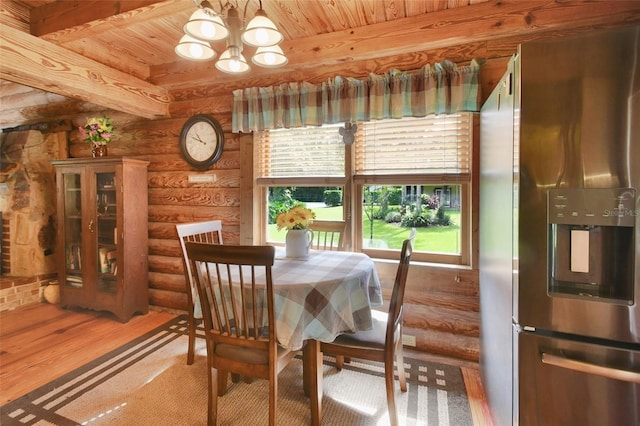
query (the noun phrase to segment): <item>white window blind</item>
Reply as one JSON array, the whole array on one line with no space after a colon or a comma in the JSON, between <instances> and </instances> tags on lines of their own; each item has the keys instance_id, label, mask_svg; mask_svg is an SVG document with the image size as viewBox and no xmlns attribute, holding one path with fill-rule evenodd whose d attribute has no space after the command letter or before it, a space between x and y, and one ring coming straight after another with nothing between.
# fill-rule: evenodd
<instances>
[{"instance_id":1,"label":"white window blind","mask_svg":"<svg viewBox=\"0 0 640 426\"><path fill-rule=\"evenodd\" d=\"M327 125L320 127L271 130L257 133L258 149L258 158L260 177L345 177L345 147L339 132L339 127L344 125Z\"/></svg>"},{"instance_id":2,"label":"white window blind","mask_svg":"<svg viewBox=\"0 0 640 426\"><path fill-rule=\"evenodd\" d=\"M471 160L472 115L467 113L445 115L374 121L360 124L356 137L356 174L361 175L411 174L469 175Z\"/></svg>"}]
</instances>

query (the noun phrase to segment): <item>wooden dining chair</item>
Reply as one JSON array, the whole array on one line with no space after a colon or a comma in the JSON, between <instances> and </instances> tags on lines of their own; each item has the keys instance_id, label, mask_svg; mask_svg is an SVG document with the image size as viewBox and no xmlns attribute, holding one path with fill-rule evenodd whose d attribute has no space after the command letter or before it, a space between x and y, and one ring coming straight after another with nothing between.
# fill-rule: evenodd
<instances>
[{"instance_id":1,"label":"wooden dining chair","mask_svg":"<svg viewBox=\"0 0 640 426\"><path fill-rule=\"evenodd\" d=\"M417 231L413 227L410 236L403 241L400 258L390 301L388 313L374 310L372 314L373 318L373 326L371 330L345 334L338 336L332 343L321 343L321 352L336 355L336 366L338 370L342 370L342 364L345 358L357 358L384 363L385 379L389 417L392 426L398 425L398 419L395 401L394 384L394 357L398 371L398 375L401 391L406 392L407 388L403 360L402 327L403 300L410 261L413 249L413 244Z\"/></svg>"},{"instance_id":2,"label":"wooden dining chair","mask_svg":"<svg viewBox=\"0 0 640 426\"><path fill-rule=\"evenodd\" d=\"M208 373L208 425L215 425L217 421L217 403L219 391L218 371L228 371L245 377L269 379L269 426L275 426L277 404L278 374L297 353L279 346L276 339L275 305L271 270L274 262L275 250L274 246L245 246L217 245L187 242L186 249L202 304L206 338Z\"/></svg>"},{"instance_id":3,"label":"wooden dining chair","mask_svg":"<svg viewBox=\"0 0 640 426\"><path fill-rule=\"evenodd\" d=\"M314 220L310 226L311 230L314 232L314 236L311 248L318 250L326 250L343 251L344 247L345 221Z\"/></svg>"},{"instance_id":4,"label":"wooden dining chair","mask_svg":"<svg viewBox=\"0 0 640 426\"><path fill-rule=\"evenodd\" d=\"M220 220L210 220L212 221L195 222L176 225L176 227L183 255L183 260L188 306L188 344L187 365L193 364L195 355L195 342L197 325L202 319L202 313L195 281L193 280L185 246L186 241L209 243L212 244L223 244L222 235L222 224Z\"/></svg>"}]
</instances>

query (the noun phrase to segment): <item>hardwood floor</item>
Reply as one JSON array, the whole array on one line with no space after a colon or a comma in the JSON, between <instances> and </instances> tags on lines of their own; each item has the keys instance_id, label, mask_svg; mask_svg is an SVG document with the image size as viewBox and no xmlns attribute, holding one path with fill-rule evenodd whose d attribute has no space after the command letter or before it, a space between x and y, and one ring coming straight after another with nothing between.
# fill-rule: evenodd
<instances>
[{"instance_id":1,"label":"hardwood floor","mask_svg":"<svg viewBox=\"0 0 640 426\"><path fill-rule=\"evenodd\" d=\"M136 315L128 323L121 323L109 314L89 311L65 310L47 303L37 303L0 313L0 406L63 375L159 326L175 316L172 314L153 311L144 316Z\"/></svg>"},{"instance_id":2,"label":"hardwood floor","mask_svg":"<svg viewBox=\"0 0 640 426\"><path fill-rule=\"evenodd\" d=\"M77 310L65 310L46 303L37 303L13 310L0 313L0 406L5 404L47 383L159 326L174 317L173 313L153 311L146 315L136 315L128 323L121 323L109 314ZM406 349L407 356L460 366L466 386L475 426L493 426L484 394L477 364L438 356L434 356Z\"/></svg>"}]
</instances>

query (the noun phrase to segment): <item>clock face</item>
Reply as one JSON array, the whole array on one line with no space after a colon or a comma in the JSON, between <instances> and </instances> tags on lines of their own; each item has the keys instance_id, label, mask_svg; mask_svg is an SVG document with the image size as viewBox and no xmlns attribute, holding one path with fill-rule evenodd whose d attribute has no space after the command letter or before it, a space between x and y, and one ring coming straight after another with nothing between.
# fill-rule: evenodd
<instances>
[{"instance_id":1,"label":"clock face","mask_svg":"<svg viewBox=\"0 0 640 426\"><path fill-rule=\"evenodd\" d=\"M180 138L180 146L182 154L186 161L194 167L203 170L208 168L218 160L222 152L223 142L223 133L220 125L216 120L209 116L203 115L198 115L189 119L183 127Z\"/></svg>"},{"instance_id":2,"label":"clock face","mask_svg":"<svg viewBox=\"0 0 640 426\"><path fill-rule=\"evenodd\" d=\"M189 154L196 161L201 162L209 159L216 149L218 143L216 131L212 125L205 121L200 121L192 125L189 129L186 136L186 147Z\"/></svg>"}]
</instances>

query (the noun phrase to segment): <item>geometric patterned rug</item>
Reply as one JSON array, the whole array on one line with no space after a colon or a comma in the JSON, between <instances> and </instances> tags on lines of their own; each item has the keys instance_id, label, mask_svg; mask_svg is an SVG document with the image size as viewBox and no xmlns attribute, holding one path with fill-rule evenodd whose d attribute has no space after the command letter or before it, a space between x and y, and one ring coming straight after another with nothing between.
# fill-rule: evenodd
<instances>
[{"instance_id":1,"label":"geometric patterned rug","mask_svg":"<svg viewBox=\"0 0 640 426\"><path fill-rule=\"evenodd\" d=\"M4 426L15 425L206 425L207 396L206 353L203 339L197 339L195 364L186 366L187 334L186 317L182 316L38 389L0 407L0 424ZM400 422L404 425L456 426L473 425L461 371L458 367L412 359L405 356L408 392L402 393L396 381L396 398ZM339 372L334 368L334 358L325 355L323 387L323 425L388 425L384 379L382 363L362 362L354 359ZM268 390L266 381L256 380L251 383L230 384L226 395L219 399L219 425L252 425L268 423ZM310 425L309 401L302 391L302 361L296 358L279 375L277 423L281 425Z\"/></svg>"}]
</instances>

